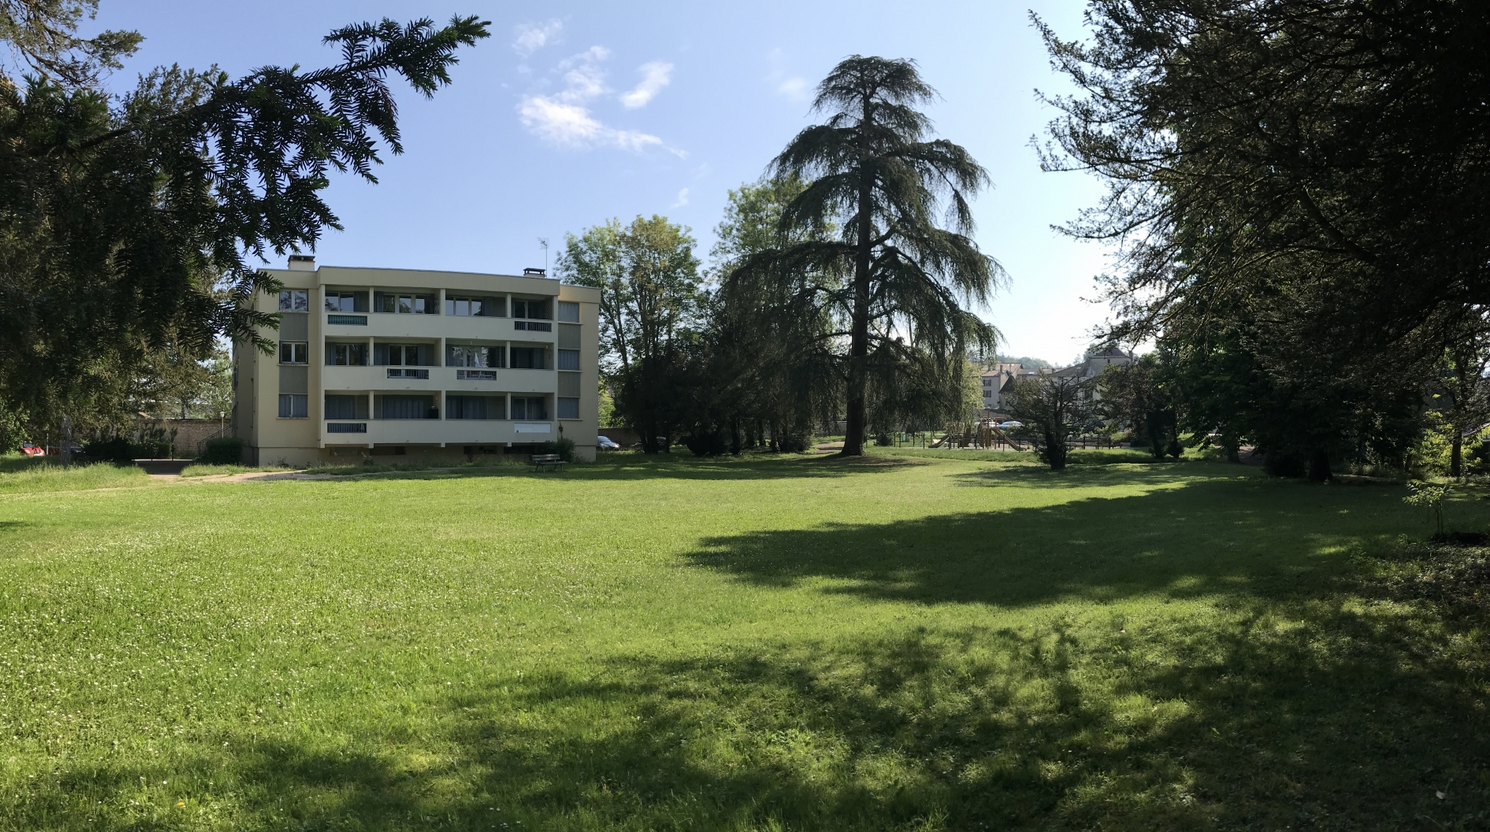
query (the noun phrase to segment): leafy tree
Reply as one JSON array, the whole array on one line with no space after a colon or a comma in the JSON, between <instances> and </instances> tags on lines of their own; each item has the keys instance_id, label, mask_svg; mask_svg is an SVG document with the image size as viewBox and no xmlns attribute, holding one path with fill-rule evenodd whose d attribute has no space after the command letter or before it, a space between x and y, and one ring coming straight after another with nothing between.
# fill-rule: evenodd
<instances>
[{"instance_id":1,"label":"leafy tree","mask_svg":"<svg viewBox=\"0 0 1490 832\"><path fill-rule=\"evenodd\" d=\"M605 378L601 377L598 381L598 425L602 427L610 427L614 425L615 414L614 399Z\"/></svg>"},{"instance_id":2,"label":"leafy tree","mask_svg":"<svg viewBox=\"0 0 1490 832\"><path fill-rule=\"evenodd\" d=\"M959 145L930 137L930 120L916 108L935 96L912 61L853 56L838 64L818 88L814 109L829 116L825 123L808 127L796 136L770 166L775 178L797 177L809 183L782 211L781 235L804 237L751 257L733 273L736 283L760 282L772 275L841 275L843 280L802 286L796 302L834 321L831 346L843 367L847 428L843 454L862 455L871 397L893 407L907 388L905 375L931 373L938 390L953 391L961 382L964 357L970 348L991 353L997 332L961 306L963 302L987 303L1003 271L971 241L973 222L967 199L988 184L987 173ZM935 216L944 211L950 230L938 226Z\"/></svg>"},{"instance_id":3,"label":"leafy tree","mask_svg":"<svg viewBox=\"0 0 1490 832\"><path fill-rule=\"evenodd\" d=\"M121 67L120 59L134 53L142 37L135 31L105 31L89 39L77 36L77 26L84 16L93 19L99 0L0 0L0 41L9 45L14 65L0 64L1 85L23 74L42 79L52 84L72 88L95 85L103 73Z\"/></svg>"},{"instance_id":4,"label":"leafy tree","mask_svg":"<svg viewBox=\"0 0 1490 832\"><path fill-rule=\"evenodd\" d=\"M656 440L669 438L676 427L677 380L673 378L682 358L680 348L695 335L703 296L699 264L693 253L695 242L688 230L656 215L650 218L638 217L624 228L617 219L586 230L581 236L567 235L565 250L559 257L557 272L573 283L597 288L601 291L600 316L602 350L606 372L616 384L615 413L641 434L642 449L651 454L668 448Z\"/></svg>"},{"instance_id":5,"label":"leafy tree","mask_svg":"<svg viewBox=\"0 0 1490 832\"><path fill-rule=\"evenodd\" d=\"M1056 471L1064 470L1068 459L1070 439L1093 426L1095 419L1092 381L1086 379L1052 373L1012 380L1010 391L1004 396L1005 408L1012 417L1024 425L1014 431L1033 445L1039 458Z\"/></svg>"},{"instance_id":6,"label":"leafy tree","mask_svg":"<svg viewBox=\"0 0 1490 832\"><path fill-rule=\"evenodd\" d=\"M1108 365L1096 379L1100 395L1099 412L1107 418L1129 426L1135 434L1146 438L1154 459L1161 460L1167 455L1180 456L1182 450L1178 438L1178 421L1173 391L1167 388L1162 377L1158 354L1149 353L1126 365Z\"/></svg>"},{"instance_id":7,"label":"leafy tree","mask_svg":"<svg viewBox=\"0 0 1490 832\"><path fill-rule=\"evenodd\" d=\"M313 248L325 229L341 227L321 195L334 168L376 182L372 166L380 162L378 139L394 154L403 151L388 75L400 76L426 97L448 83L458 49L487 36L486 24L467 16L438 29L428 20L353 25L330 33L324 41L341 49L342 62L322 70L264 67L236 81L217 71L159 69L143 76L134 91L112 100L92 79L138 39L116 33L84 41L74 36L80 4L47 0L7 2L1 31L39 73L21 83L0 77L0 263L0 402L43 419L57 413L87 414L118 399L121 381L166 354L193 361L206 359L219 335L270 346L257 328L275 328L278 317L253 310L254 294L278 288L255 264L268 254Z\"/></svg>"},{"instance_id":8,"label":"leafy tree","mask_svg":"<svg viewBox=\"0 0 1490 832\"><path fill-rule=\"evenodd\" d=\"M1446 350L1436 376L1436 383L1431 386L1431 405L1441 416L1449 434L1450 446L1449 476L1457 478L1464 474L1463 449L1464 436L1477 434L1490 420L1490 383L1486 377L1490 370L1490 331L1479 320L1471 327Z\"/></svg>"},{"instance_id":9,"label":"leafy tree","mask_svg":"<svg viewBox=\"0 0 1490 832\"><path fill-rule=\"evenodd\" d=\"M1051 129L1057 146L1044 156L1048 168L1086 168L1108 181L1108 196L1068 229L1078 236L1121 241L1124 267L1109 287L1133 336L1163 330L1177 304L1202 306L1279 291L1278 275L1286 272L1288 305L1271 316L1308 336L1308 355L1325 348L1336 354L1324 363L1374 362L1388 346L1397 358L1436 357L1462 310L1490 300L1490 225L1481 220L1490 206L1490 111L1465 103L1490 98L1490 5L1452 0L1327 3L1296 0L1091 0L1092 39L1088 44L1066 41L1041 24L1053 61L1079 88L1077 96L1048 99L1060 112Z\"/></svg>"},{"instance_id":10,"label":"leafy tree","mask_svg":"<svg viewBox=\"0 0 1490 832\"><path fill-rule=\"evenodd\" d=\"M1490 96L1490 5L1453 0L1321 3L1298 0L1092 0L1089 15L1094 36L1087 44L1067 41L1041 26L1054 62L1079 86L1076 96L1048 99L1059 111L1044 160L1049 169L1088 169L1108 181L1108 196L1067 228L1078 237L1118 241L1121 267L1106 286L1121 320L1113 335L1132 340L1158 335L1176 354L1175 377L1198 432L1207 422L1233 444L1245 437L1267 452L1269 470L1327 479L1333 462L1375 459L1400 464L1421 425L1422 383L1490 297L1490 189L1490 113L1465 103Z\"/></svg>"},{"instance_id":11,"label":"leafy tree","mask_svg":"<svg viewBox=\"0 0 1490 832\"><path fill-rule=\"evenodd\" d=\"M709 338L712 344L709 378L721 397L721 404L730 410L730 433L769 436L773 450L800 451L810 442L813 421L827 421L841 403L842 380L833 341L837 329L829 311L807 302L819 286L841 286L841 274L792 268L784 263L761 263L752 270L744 266L778 247L808 242L818 232L812 229L782 230L781 219L785 208L805 190L806 184L796 177L763 180L730 191L723 219L715 230L717 241L710 255L720 285L709 311Z\"/></svg>"}]
</instances>

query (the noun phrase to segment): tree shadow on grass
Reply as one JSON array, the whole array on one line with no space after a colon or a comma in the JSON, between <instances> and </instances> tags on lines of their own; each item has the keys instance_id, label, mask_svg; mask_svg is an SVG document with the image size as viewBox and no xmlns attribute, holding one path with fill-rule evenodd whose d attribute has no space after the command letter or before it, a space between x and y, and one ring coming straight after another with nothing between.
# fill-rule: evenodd
<instances>
[{"instance_id":1,"label":"tree shadow on grass","mask_svg":"<svg viewBox=\"0 0 1490 832\"><path fill-rule=\"evenodd\" d=\"M1253 606L1203 629L1121 633L1062 623L1022 629L912 627L859 639L768 648L720 647L706 655L666 658L630 655L577 671L558 667L480 683L420 704L437 716L416 732L396 724L346 745L259 741L148 769L74 771L34 786L12 820L40 828L191 828L189 808L240 829L815 829L1355 829L1480 828L1490 816L1489 745L1483 688L1453 660L1450 634L1398 613L1360 614L1324 602ZM172 783L203 785L178 816L158 809L153 823L122 809L138 787L169 777Z\"/></svg>"},{"instance_id":2,"label":"tree shadow on grass","mask_svg":"<svg viewBox=\"0 0 1490 832\"><path fill-rule=\"evenodd\" d=\"M761 586L788 587L814 581L825 592L922 603L981 603L1013 608L1070 597L1104 601L1154 593L1183 598L1212 593L1281 597L1298 590L1300 576L1310 571L1343 569L1343 558L1320 556L1353 545L1379 543L1398 534L1406 510L1394 489L1327 490L1265 481L1198 480L1156 471L1142 478L1153 489L1142 494L1115 498L1095 497L1051 505L951 514L879 524L826 523L810 529L767 530L704 539L688 561ZM1136 482L1131 472L1120 480Z\"/></svg>"},{"instance_id":3,"label":"tree shadow on grass","mask_svg":"<svg viewBox=\"0 0 1490 832\"><path fill-rule=\"evenodd\" d=\"M330 482L350 482L370 479L389 480L441 480L492 477L530 477L561 482L568 480L595 481L635 481L665 479L700 480L712 481L835 478L867 473L886 473L927 464L924 460L876 457L846 458L831 456L788 456L765 458L755 455L739 458L695 458L679 455L673 458L634 456L623 461L613 460L569 466L566 470L534 472L529 466L501 465L441 469L374 472L336 476Z\"/></svg>"}]
</instances>

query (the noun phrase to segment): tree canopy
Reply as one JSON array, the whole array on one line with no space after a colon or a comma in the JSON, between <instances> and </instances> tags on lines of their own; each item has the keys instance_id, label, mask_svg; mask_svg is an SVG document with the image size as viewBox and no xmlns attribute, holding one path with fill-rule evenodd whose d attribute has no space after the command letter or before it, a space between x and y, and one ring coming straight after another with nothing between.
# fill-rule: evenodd
<instances>
[{"instance_id":1,"label":"tree canopy","mask_svg":"<svg viewBox=\"0 0 1490 832\"><path fill-rule=\"evenodd\" d=\"M1314 341L1352 350L1367 346L1409 347L1412 335L1449 326L1490 298L1490 86L1490 5L1460 0L1319 3L1296 0L1091 0L1089 14L1095 35L1090 43L1069 42L1041 24L1053 61L1081 90L1076 96L1049 99L1061 113L1050 128L1056 145L1045 156L1047 168L1092 170L1108 182L1108 196L1068 229L1078 236L1121 241L1125 266L1110 287L1135 338L1178 325L1201 326L1211 304L1268 295L1264 301L1306 326Z\"/></svg>"},{"instance_id":2,"label":"tree canopy","mask_svg":"<svg viewBox=\"0 0 1490 832\"><path fill-rule=\"evenodd\" d=\"M1121 256L1105 287L1120 316L1113 340L1159 339L1184 423L1199 435L1217 432L1231 449L1244 440L1268 451L1270 468L1328 478L1332 459L1401 459L1421 416L1424 382L1449 352L1485 328L1490 289L1490 27L1490 5L1452 0L1318 3L1296 0L1090 0L1091 40L1070 42L1040 23L1054 65L1078 87L1075 95L1047 99L1058 111L1044 155L1046 169L1091 171L1108 183L1106 198L1067 227L1072 236L1116 242Z\"/></svg>"},{"instance_id":3,"label":"tree canopy","mask_svg":"<svg viewBox=\"0 0 1490 832\"><path fill-rule=\"evenodd\" d=\"M224 73L168 67L146 73L133 91L114 99L96 85L96 74L139 39L117 34L85 41L73 37L79 3L24 0L1 5L0 31L38 72L22 80L0 78L0 384L0 404L37 414L97 407L100 391L119 387L110 380L134 372L162 349L205 360L220 335L262 343L259 327L275 328L276 317L253 310L254 294L277 288L258 265L267 255L312 249L326 229L341 226L322 194L335 170L374 182L381 146L396 154L403 151L390 76L400 77L425 97L449 83L459 49L487 36L487 24L474 17L458 17L442 28L425 19L403 25L387 20L338 28L322 40L340 52L341 62L321 70L264 67L234 81Z\"/></svg>"},{"instance_id":4,"label":"tree canopy","mask_svg":"<svg viewBox=\"0 0 1490 832\"><path fill-rule=\"evenodd\" d=\"M725 285L794 279L800 282L790 294L795 308L827 315L835 325L821 334L821 343L839 355L847 421L844 455L862 455L872 396L888 412L903 400L908 385L929 385L955 399L962 382L962 363L969 348L991 353L997 332L963 305L987 303L1004 274L996 261L981 252L972 238L973 221L968 199L988 185L988 175L962 147L930 136L931 122L919 108L935 97L934 90L921 79L915 61L853 56L838 64L818 86L813 108L828 120L802 130L770 165L773 178L800 178L807 186L782 210L779 244L749 258L726 277ZM833 276L836 280L817 282L817 275Z\"/></svg>"},{"instance_id":5,"label":"tree canopy","mask_svg":"<svg viewBox=\"0 0 1490 832\"><path fill-rule=\"evenodd\" d=\"M616 386L615 414L641 433L643 448L649 453L666 449L656 441L671 435L676 424L681 372L681 351L697 332L702 300L702 281L690 231L656 214L650 218L639 216L627 227L614 219L586 230L580 236L566 235L565 249L558 259L557 273L571 283L600 289L600 336L603 368Z\"/></svg>"}]
</instances>

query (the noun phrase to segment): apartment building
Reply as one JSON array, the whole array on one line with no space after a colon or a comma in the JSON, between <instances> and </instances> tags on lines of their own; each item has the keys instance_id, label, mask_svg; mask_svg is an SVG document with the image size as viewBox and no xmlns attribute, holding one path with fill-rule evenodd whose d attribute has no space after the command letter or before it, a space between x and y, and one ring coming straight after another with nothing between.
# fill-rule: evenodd
<instances>
[{"instance_id":1,"label":"apartment building","mask_svg":"<svg viewBox=\"0 0 1490 832\"><path fill-rule=\"evenodd\" d=\"M284 286L277 296L261 295L258 309L281 314L280 330L260 333L276 343L273 356L244 343L235 344L233 427L246 440L248 460L253 465L343 463L370 456L457 460L526 455L545 442L563 437L574 441L577 459L594 460L598 423L598 290L564 284L530 268L523 276L374 268L317 267L313 258L296 255L284 270L269 270Z\"/></svg>"}]
</instances>

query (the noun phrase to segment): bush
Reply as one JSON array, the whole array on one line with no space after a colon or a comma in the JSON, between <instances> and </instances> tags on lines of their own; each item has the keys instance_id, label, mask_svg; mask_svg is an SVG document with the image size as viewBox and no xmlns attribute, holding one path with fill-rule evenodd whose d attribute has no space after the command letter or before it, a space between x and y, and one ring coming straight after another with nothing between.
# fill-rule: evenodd
<instances>
[{"instance_id":1,"label":"bush","mask_svg":"<svg viewBox=\"0 0 1490 832\"><path fill-rule=\"evenodd\" d=\"M202 458L205 463L211 465L235 465L242 463L242 456L245 443L243 439L238 437L219 437L207 440L204 453Z\"/></svg>"},{"instance_id":2,"label":"bush","mask_svg":"<svg viewBox=\"0 0 1490 832\"><path fill-rule=\"evenodd\" d=\"M730 444L730 437L725 431L720 430L708 432L692 432L683 444L696 456L701 457L719 456L728 452Z\"/></svg>"},{"instance_id":3,"label":"bush","mask_svg":"<svg viewBox=\"0 0 1490 832\"><path fill-rule=\"evenodd\" d=\"M777 447L780 452L789 453L802 453L808 451L812 446L812 438L810 433L788 433L777 437Z\"/></svg>"},{"instance_id":4,"label":"bush","mask_svg":"<svg viewBox=\"0 0 1490 832\"><path fill-rule=\"evenodd\" d=\"M110 462L122 465L129 465L134 457L132 444L125 437L115 437L107 439L96 439L83 444L83 453L90 462Z\"/></svg>"},{"instance_id":5,"label":"bush","mask_svg":"<svg viewBox=\"0 0 1490 832\"><path fill-rule=\"evenodd\" d=\"M557 440L544 442L539 447L537 454L558 454L564 462L573 462L574 441L566 437L562 437Z\"/></svg>"},{"instance_id":6,"label":"bush","mask_svg":"<svg viewBox=\"0 0 1490 832\"><path fill-rule=\"evenodd\" d=\"M168 458L172 456L172 442L156 439L148 439L137 443L130 443L130 459L142 458L149 459Z\"/></svg>"}]
</instances>

